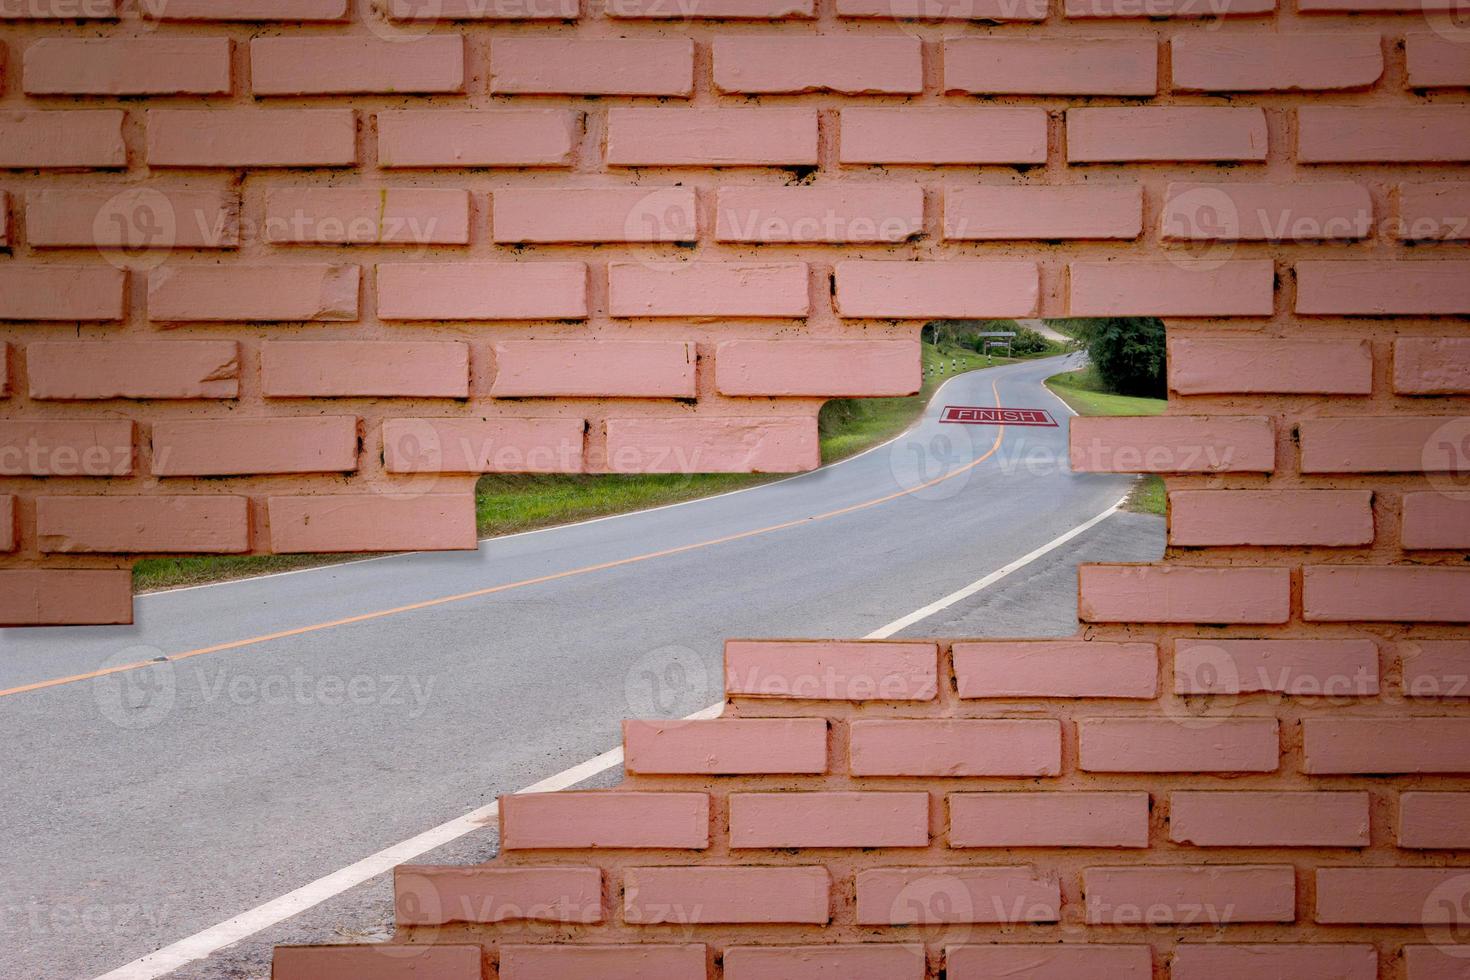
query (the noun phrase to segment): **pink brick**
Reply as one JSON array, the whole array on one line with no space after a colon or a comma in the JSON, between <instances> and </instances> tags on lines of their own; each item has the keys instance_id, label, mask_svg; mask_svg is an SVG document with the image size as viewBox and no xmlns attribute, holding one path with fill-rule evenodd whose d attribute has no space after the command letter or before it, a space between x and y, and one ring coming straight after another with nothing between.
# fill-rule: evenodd
<instances>
[{"instance_id":1,"label":"pink brick","mask_svg":"<svg viewBox=\"0 0 1470 980\"><path fill-rule=\"evenodd\" d=\"M510 795L501 798L501 847L506 850L577 848L640 848L703 849L709 847L709 797L702 793L594 791Z\"/></svg>"},{"instance_id":2,"label":"pink brick","mask_svg":"<svg viewBox=\"0 0 1470 980\"><path fill-rule=\"evenodd\" d=\"M1084 95L1153 96L1158 90L1158 47L1153 38L1125 39L1047 40L994 37L948 39L943 42L944 90L951 93L1039 95Z\"/></svg>"},{"instance_id":3,"label":"pink brick","mask_svg":"<svg viewBox=\"0 0 1470 980\"><path fill-rule=\"evenodd\" d=\"M451 21L576 19L579 14L579 3L575 0L438 0L430 4L422 0L389 0L387 14L393 20L420 21L446 20Z\"/></svg>"},{"instance_id":4,"label":"pink brick","mask_svg":"<svg viewBox=\"0 0 1470 980\"><path fill-rule=\"evenodd\" d=\"M504 94L646 95L688 97L693 93L693 41L687 38L574 40L561 38L505 37L492 40L490 49L491 93Z\"/></svg>"},{"instance_id":5,"label":"pink brick","mask_svg":"<svg viewBox=\"0 0 1470 980\"><path fill-rule=\"evenodd\" d=\"M395 110L376 113L379 166L388 168L567 167L572 161L579 137L580 113L557 109L438 110Z\"/></svg>"},{"instance_id":6,"label":"pink brick","mask_svg":"<svg viewBox=\"0 0 1470 980\"><path fill-rule=\"evenodd\" d=\"M1048 14L1046 0L837 0L838 15L847 18L873 18L891 20L976 21L1018 22L1044 20Z\"/></svg>"},{"instance_id":7,"label":"pink brick","mask_svg":"<svg viewBox=\"0 0 1470 980\"><path fill-rule=\"evenodd\" d=\"M607 471L619 473L688 473L741 472L768 473L804 472L820 465L820 450L815 417L758 417L651 418L609 419L606 423Z\"/></svg>"},{"instance_id":8,"label":"pink brick","mask_svg":"<svg viewBox=\"0 0 1470 980\"><path fill-rule=\"evenodd\" d=\"M1019 186L995 185L946 187L944 197L944 236L946 240L1071 239L1135 239L1142 233L1142 189L1131 185Z\"/></svg>"},{"instance_id":9,"label":"pink brick","mask_svg":"<svg viewBox=\"0 0 1470 980\"><path fill-rule=\"evenodd\" d=\"M1395 341L1393 360L1393 386L1396 393L1405 395L1470 394L1470 338L1400 338Z\"/></svg>"},{"instance_id":10,"label":"pink brick","mask_svg":"<svg viewBox=\"0 0 1470 980\"><path fill-rule=\"evenodd\" d=\"M169 342L110 340L37 342L27 345L27 368L30 398L42 400L237 398L240 368L237 342L208 340Z\"/></svg>"},{"instance_id":11,"label":"pink brick","mask_svg":"<svg viewBox=\"0 0 1470 980\"><path fill-rule=\"evenodd\" d=\"M850 723L850 766L854 776L1054 776L1061 772L1061 727L1054 719L942 719L938 720L861 720Z\"/></svg>"},{"instance_id":12,"label":"pink brick","mask_svg":"<svg viewBox=\"0 0 1470 980\"><path fill-rule=\"evenodd\" d=\"M0 320L71 321L118 321L124 319L124 287L127 275L123 270L101 265L91 266L19 265L8 262L0 271Z\"/></svg>"},{"instance_id":13,"label":"pink brick","mask_svg":"<svg viewBox=\"0 0 1470 980\"><path fill-rule=\"evenodd\" d=\"M1081 770L1088 772L1168 773L1175 772L1274 772L1279 768L1280 742L1276 718L1219 718L1181 720L1162 718L1104 718L1082 719L1077 722Z\"/></svg>"},{"instance_id":14,"label":"pink brick","mask_svg":"<svg viewBox=\"0 0 1470 980\"><path fill-rule=\"evenodd\" d=\"M858 925L931 925L955 923L1059 922L1061 900L1059 884L1054 878L1041 876L1030 867L940 867L882 868L859 871L856 875L856 916Z\"/></svg>"},{"instance_id":15,"label":"pink brick","mask_svg":"<svg viewBox=\"0 0 1470 980\"><path fill-rule=\"evenodd\" d=\"M275 244L318 244L463 245L469 242L470 194L463 190L402 187L388 188L300 188L274 188L267 192L264 238Z\"/></svg>"},{"instance_id":16,"label":"pink brick","mask_svg":"<svg viewBox=\"0 0 1470 980\"><path fill-rule=\"evenodd\" d=\"M1170 841L1202 847L1366 847L1370 843L1369 828L1370 796L1365 792L1211 792L1175 792L1170 795Z\"/></svg>"},{"instance_id":17,"label":"pink brick","mask_svg":"<svg viewBox=\"0 0 1470 980\"><path fill-rule=\"evenodd\" d=\"M177 188L149 183L145 186L97 190L74 189L30 191L26 195L26 235L33 247L165 248L233 248L239 245L239 193L223 185Z\"/></svg>"},{"instance_id":18,"label":"pink brick","mask_svg":"<svg viewBox=\"0 0 1470 980\"><path fill-rule=\"evenodd\" d=\"M133 475L134 426L131 421L105 420L36 420L0 419L0 476L71 477L118 477Z\"/></svg>"},{"instance_id":19,"label":"pink brick","mask_svg":"<svg viewBox=\"0 0 1470 980\"><path fill-rule=\"evenodd\" d=\"M1228 546L1316 546L1337 547L1360 546L1372 543L1375 533L1371 491L1291 490L1276 491L1264 490L1207 491L1176 491L1169 494L1169 540L1172 545L1189 547Z\"/></svg>"},{"instance_id":20,"label":"pink brick","mask_svg":"<svg viewBox=\"0 0 1470 980\"><path fill-rule=\"evenodd\" d=\"M714 19L727 20L771 20L789 18L812 18L815 14L815 0L608 0L605 9L606 15L612 18L682 20Z\"/></svg>"},{"instance_id":21,"label":"pink brick","mask_svg":"<svg viewBox=\"0 0 1470 980\"><path fill-rule=\"evenodd\" d=\"M118 15L118 0L3 0L0 4L0 20L63 20L116 19Z\"/></svg>"},{"instance_id":22,"label":"pink brick","mask_svg":"<svg viewBox=\"0 0 1470 980\"><path fill-rule=\"evenodd\" d=\"M1285 623L1289 618L1290 571L1286 568L1220 567L1216 568L1173 565L1084 565L1079 566L1079 616L1083 622L1131 622L1224 624L1231 623Z\"/></svg>"},{"instance_id":23,"label":"pink brick","mask_svg":"<svg viewBox=\"0 0 1470 980\"><path fill-rule=\"evenodd\" d=\"M623 721L623 737L627 771L640 774L689 774L712 775L760 774L821 774L827 772L828 723L822 718L784 719L749 719L721 718L705 720L662 721Z\"/></svg>"},{"instance_id":24,"label":"pink brick","mask_svg":"<svg viewBox=\"0 0 1470 980\"><path fill-rule=\"evenodd\" d=\"M1300 696L1358 697L1376 695L1380 689L1377 645L1370 639L1179 639L1175 642L1174 689L1177 694L1207 694L1226 695L1271 692Z\"/></svg>"},{"instance_id":25,"label":"pink brick","mask_svg":"<svg viewBox=\"0 0 1470 980\"><path fill-rule=\"evenodd\" d=\"M1437 492L1420 492L1403 495L1401 542L1405 549L1470 549L1470 499Z\"/></svg>"},{"instance_id":26,"label":"pink brick","mask_svg":"<svg viewBox=\"0 0 1470 980\"><path fill-rule=\"evenodd\" d=\"M1064 0L1063 7L1066 17L1074 19L1095 18L1210 18L1259 15L1275 12L1278 0Z\"/></svg>"},{"instance_id":27,"label":"pink brick","mask_svg":"<svg viewBox=\"0 0 1470 980\"><path fill-rule=\"evenodd\" d=\"M12 243L12 234L10 208L10 197L8 193L0 191L0 248L8 248Z\"/></svg>"},{"instance_id":28,"label":"pink brick","mask_svg":"<svg viewBox=\"0 0 1470 980\"><path fill-rule=\"evenodd\" d=\"M1148 847L1150 798L1147 792L987 792L949 794L949 846L955 848L1092 847L1126 848Z\"/></svg>"},{"instance_id":29,"label":"pink brick","mask_svg":"<svg viewBox=\"0 0 1470 980\"><path fill-rule=\"evenodd\" d=\"M1227 865L1201 866L1090 868L1083 873L1087 923L1116 925L1163 924L1197 925L1250 922L1291 922L1295 920L1295 870L1288 865Z\"/></svg>"},{"instance_id":30,"label":"pink brick","mask_svg":"<svg viewBox=\"0 0 1470 980\"><path fill-rule=\"evenodd\" d=\"M956 644L951 648L959 698L1089 697L1150 699L1157 696L1158 655L1155 644L1065 640L1019 641L999 640Z\"/></svg>"},{"instance_id":31,"label":"pink brick","mask_svg":"<svg viewBox=\"0 0 1470 980\"><path fill-rule=\"evenodd\" d=\"M1099 944L1087 943L1051 944L1006 943L1002 944L949 946L946 950L945 960L947 980L991 980L998 977L1025 977L1029 980L1152 980L1152 950L1145 945Z\"/></svg>"},{"instance_id":32,"label":"pink brick","mask_svg":"<svg viewBox=\"0 0 1470 980\"><path fill-rule=\"evenodd\" d=\"M378 980L478 980L481 976L481 947L477 945L439 945L416 949L410 957L400 950L381 942L363 945L277 946L274 951L271 975L274 980L363 980L366 976Z\"/></svg>"},{"instance_id":33,"label":"pink brick","mask_svg":"<svg viewBox=\"0 0 1470 980\"><path fill-rule=\"evenodd\" d=\"M186 94L202 95L225 94L231 91L230 68L231 41L227 38L188 38L106 39L40 38L25 48L23 71L23 88L30 95L163 95Z\"/></svg>"},{"instance_id":34,"label":"pink brick","mask_svg":"<svg viewBox=\"0 0 1470 980\"><path fill-rule=\"evenodd\" d=\"M1297 289L1295 311L1301 315L1426 315L1470 313L1470 262L1449 261L1385 262L1329 261L1301 261L1296 264Z\"/></svg>"},{"instance_id":35,"label":"pink brick","mask_svg":"<svg viewBox=\"0 0 1470 980\"><path fill-rule=\"evenodd\" d=\"M806 108L614 108L607 112L606 162L613 166L815 166L817 162L817 111Z\"/></svg>"},{"instance_id":36,"label":"pink brick","mask_svg":"<svg viewBox=\"0 0 1470 980\"><path fill-rule=\"evenodd\" d=\"M1421 622L1470 622L1470 568L1411 566L1350 567L1340 566L1309 566L1303 569L1303 595L1304 619L1309 622L1397 621Z\"/></svg>"},{"instance_id":37,"label":"pink brick","mask_svg":"<svg viewBox=\"0 0 1470 980\"><path fill-rule=\"evenodd\" d=\"M1367 187L1353 182L1331 181L1318 183L1271 183L1177 182L1168 184L1160 224L1165 239L1187 241L1226 240L1295 242L1365 238L1372 232L1374 210Z\"/></svg>"},{"instance_id":38,"label":"pink brick","mask_svg":"<svg viewBox=\"0 0 1470 980\"><path fill-rule=\"evenodd\" d=\"M843 164L1040 164L1047 160L1047 118L1045 110L1030 107L990 106L971 108L862 107L841 109L839 157Z\"/></svg>"},{"instance_id":39,"label":"pink brick","mask_svg":"<svg viewBox=\"0 0 1470 980\"><path fill-rule=\"evenodd\" d=\"M865 701L930 701L937 696L938 652L935 643L911 642L775 641L729 640L725 644L726 693L733 696Z\"/></svg>"},{"instance_id":40,"label":"pink brick","mask_svg":"<svg viewBox=\"0 0 1470 980\"><path fill-rule=\"evenodd\" d=\"M97 625L132 623L132 577L129 570L100 570L0 568L0 626Z\"/></svg>"},{"instance_id":41,"label":"pink brick","mask_svg":"<svg viewBox=\"0 0 1470 980\"><path fill-rule=\"evenodd\" d=\"M503 243L622 242L687 242L696 240L695 192L690 188L672 187L641 188L544 189L528 188L497 190L492 195L494 241Z\"/></svg>"},{"instance_id":42,"label":"pink brick","mask_svg":"<svg viewBox=\"0 0 1470 980\"><path fill-rule=\"evenodd\" d=\"M382 264L377 269L378 316L391 321L438 320L501 320L584 319L588 314L586 265L579 262L538 261L534 262L505 262Z\"/></svg>"},{"instance_id":43,"label":"pink brick","mask_svg":"<svg viewBox=\"0 0 1470 980\"><path fill-rule=\"evenodd\" d=\"M388 419L383 422L383 452L385 469L390 473L489 473L498 472L577 473L583 471L583 448L586 424L583 418L494 418L420 418Z\"/></svg>"},{"instance_id":44,"label":"pink brick","mask_svg":"<svg viewBox=\"0 0 1470 980\"><path fill-rule=\"evenodd\" d=\"M1376 107L1361 106L1303 106L1297 109L1297 161L1304 163L1462 162L1470 159L1470 111L1462 105Z\"/></svg>"},{"instance_id":45,"label":"pink brick","mask_svg":"<svg viewBox=\"0 0 1470 980\"><path fill-rule=\"evenodd\" d=\"M919 185L866 183L808 187L723 187L718 192L715 235L717 241L736 242L789 243L822 242L835 243L902 242L923 231L923 190Z\"/></svg>"},{"instance_id":46,"label":"pink brick","mask_svg":"<svg viewBox=\"0 0 1470 980\"><path fill-rule=\"evenodd\" d=\"M1181 394L1371 394L1373 378L1372 348L1366 340L1313 340L1177 337L1168 342L1169 367L1168 378L1171 389Z\"/></svg>"},{"instance_id":47,"label":"pink brick","mask_svg":"<svg viewBox=\"0 0 1470 980\"><path fill-rule=\"evenodd\" d=\"M1455 945L1442 942L1436 945L1407 945L1402 948L1402 955L1407 967L1406 980L1466 980L1470 975L1470 945Z\"/></svg>"},{"instance_id":48,"label":"pink brick","mask_svg":"<svg viewBox=\"0 0 1470 980\"><path fill-rule=\"evenodd\" d=\"M1068 109L1066 113L1067 159L1072 163L1128 162L1265 161L1269 138L1264 110L1252 107L1148 106Z\"/></svg>"},{"instance_id":49,"label":"pink brick","mask_svg":"<svg viewBox=\"0 0 1470 980\"><path fill-rule=\"evenodd\" d=\"M465 41L455 34L390 40L362 37L258 37L250 42L251 85L254 96L341 94L364 94L457 93L465 90Z\"/></svg>"},{"instance_id":50,"label":"pink brick","mask_svg":"<svg viewBox=\"0 0 1470 980\"><path fill-rule=\"evenodd\" d=\"M1398 845L1403 848L1426 849L1470 849L1470 793L1436 792L1404 792L1399 796Z\"/></svg>"},{"instance_id":51,"label":"pink brick","mask_svg":"<svg viewBox=\"0 0 1470 980\"><path fill-rule=\"evenodd\" d=\"M264 474L353 472L357 467L358 423L356 416L314 416L295 418L220 419L155 422L152 427L152 473L156 476L222 476Z\"/></svg>"},{"instance_id":52,"label":"pink brick","mask_svg":"<svg viewBox=\"0 0 1470 980\"><path fill-rule=\"evenodd\" d=\"M1310 473L1462 472L1470 459L1470 453L1458 444L1464 433L1453 416L1404 417L1307 418L1298 423L1302 472Z\"/></svg>"},{"instance_id":53,"label":"pink brick","mask_svg":"<svg viewBox=\"0 0 1470 980\"><path fill-rule=\"evenodd\" d=\"M929 845L929 794L925 792L865 792L806 792L732 793L729 797L730 847L734 849L924 847Z\"/></svg>"},{"instance_id":54,"label":"pink brick","mask_svg":"<svg viewBox=\"0 0 1470 980\"><path fill-rule=\"evenodd\" d=\"M1382 77L1384 66L1381 37L1376 33L1270 35L1180 34L1170 41L1174 88L1181 91L1227 92L1340 90L1371 87Z\"/></svg>"},{"instance_id":55,"label":"pink brick","mask_svg":"<svg viewBox=\"0 0 1470 980\"><path fill-rule=\"evenodd\" d=\"M344 19L348 13L349 0L162 0L143 8L148 16L164 21L230 21L253 22L280 21L334 21Z\"/></svg>"},{"instance_id":56,"label":"pink brick","mask_svg":"<svg viewBox=\"0 0 1470 980\"><path fill-rule=\"evenodd\" d=\"M1470 85L1470 65L1464 55L1463 48L1455 38L1432 35L1411 35L1404 40L1407 63L1407 84L1412 88L1459 87Z\"/></svg>"},{"instance_id":57,"label":"pink brick","mask_svg":"<svg viewBox=\"0 0 1470 980\"><path fill-rule=\"evenodd\" d=\"M633 397L694 398L695 394L695 350L693 344L677 341L577 340L508 341L494 345L495 375L491 390L495 397Z\"/></svg>"},{"instance_id":58,"label":"pink brick","mask_svg":"<svg viewBox=\"0 0 1470 980\"><path fill-rule=\"evenodd\" d=\"M1315 922L1319 924L1392 924L1459 925L1470 924L1470 911L1462 901L1470 882L1464 867L1418 868L1373 867L1369 868L1319 868L1316 872L1317 897Z\"/></svg>"},{"instance_id":59,"label":"pink brick","mask_svg":"<svg viewBox=\"0 0 1470 980\"><path fill-rule=\"evenodd\" d=\"M357 319L361 271L356 265L276 265L262 266L232 265L174 265L154 270L148 275L147 298L149 320L166 323L254 321L261 322L323 321L351 321Z\"/></svg>"},{"instance_id":60,"label":"pink brick","mask_svg":"<svg viewBox=\"0 0 1470 980\"><path fill-rule=\"evenodd\" d=\"M1373 718L1309 718L1302 721L1306 773L1317 774L1470 773L1470 719L1426 717L1410 718L1377 717Z\"/></svg>"},{"instance_id":61,"label":"pink brick","mask_svg":"<svg viewBox=\"0 0 1470 980\"><path fill-rule=\"evenodd\" d=\"M923 262L893 261L842 261L835 264L835 305L839 316L849 318L977 318L1029 316L1036 313L1039 302L1039 274L1035 262L994 261L979 262L952 260Z\"/></svg>"},{"instance_id":62,"label":"pink brick","mask_svg":"<svg viewBox=\"0 0 1470 980\"><path fill-rule=\"evenodd\" d=\"M1400 239L1413 241L1430 240L1462 241L1470 239L1470 182L1443 183L1400 184L1398 190L1398 225L1395 231Z\"/></svg>"},{"instance_id":63,"label":"pink brick","mask_svg":"<svg viewBox=\"0 0 1470 980\"><path fill-rule=\"evenodd\" d=\"M1171 980L1216 980L1227 977L1254 977L1263 980L1378 980L1378 953L1373 945L1342 945L1323 943L1293 945L1276 943L1259 945L1226 945L1208 942L1180 943L1175 947L1170 969Z\"/></svg>"},{"instance_id":64,"label":"pink brick","mask_svg":"<svg viewBox=\"0 0 1470 980\"><path fill-rule=\"evenodd\" d=\"M926 973L926 955L923 945L870 942L861 944L772 947L737 946L726 947L723 958L723 975L726 980L924 980Z\"/></svg>"},{"instance_id":65,"label":"pink brick","mask_svg":"<svg viewBox=\"0 0 1470 980\"><path fill-rule=\"evenodd\" d=\"M7 553L15 551L18 546L18 539L16 497L12 495L0 496L0 553Z\"/></svg>"},{"instance_id":66,"label":"pink brick","mask_svg":"<svg viewBox=\"0 0 1470 980\"><path fill-rule=\"evenodd\" d=\"M714 86L720 91L731 93L796 93L825 91L846 94L918 94L923 90L921 41L916 37L880 37L836 34L829 36L746 36L718 37L712 42Z\"/></svg>"},{"instance_id":67,"label":"pink brick","mask_svg":"<svg viewBox=\"0 0 1470 980\"><path fill-rule=\"evenodd\" d=\"M790 397L814 396L843 397L901 396L916 393L922 385L919 344L902 341L753 340L724 342L718 346L716 357L716 385L722 395Z\"/></svg>"},{"instance_id":68,"label":"pink brick","mask_svg":"<svg viewBox=\"0 0 1470 980\"><path fill-rule=\"evenodd\" d=\"M498 976L503 980L704 980L707 974L707 948L702 944L670 945L638 943L627 945L502 945Z\"/></svg>"},{"instance_id":69,"label":"pink brick","mask_svg":"<svg viewBox=\"0 0 1470 980\"><path fill-rule=\"evenodd\" d=\"M248 498L240 496L206 495L185 496L45 496L36 498L36 530L40 551L50 553L119 553L138 552L241 553L250 550L249 535Z\"/></svg>"},{"instance_id":70,"label":"pink brick","mask_svg":"<svg viewBox=\"0 0 1470 980\"><path fill-rule=\"evenodd\" d=\"M441 550L474 550L477 546L474 499L471 493L428 493L412 497L399 497L359 494L268 497L271 548L274 553L312 553Z\"/></svg>"},{"instance_id":71,"label":"pink brick","mask_svg":"<svg viewBox=\"0 0 1470 980\"><path fill-rule=\"evenodd\" d=\"M455 922L494 923L513 921L535 921L590 924L603 921L601 869L588 867L514 868L398 865L394 870L396 924L410 926L440 925Z\"/></svg>"},{"instance_id":72,"label":"pink brick","mask_svg":"<svg viewBox=\"0 0 1470 980\"><path fill-rule=\"evenodd\" d=\"M613 262L608 266L609 284L608 314L615 317L757 317L800 318L810 313L808 266L804 263L744 263L732 262L664 263Z\"/></svg>"},{"instance_id":73,"label":"pink brick","mask_svg":"<svg viewBox=\"0 0 1470 980\"><path fill-rule=\"evenodd\" d=\"M117 169L127 167L127 154L122 134L125 113L116 109L89 110L70 109L63 111L0 111L0 169Z\"/></svg>"},{"instance_id":74,"label":"pink brick","mask_svg":"<svg viewBox=\"0 0 1470 980\"><path fill-rule=\"evenodd\" d=\"M149 109L147 115L147 162L150 167L223 168L322 167L350 167L357 162L355 113L349 109Z\"/></svg>"},{"instance_id":75,"label":"pink brick","mask_svg":"<svg viewBox=\"0 0 1470 980\"><path fill-rule=\"evenodd\" d=\"M266 398L351 397L418 397L467 398L469 393L469 345L461 342L407 341L286 341L264 343L261 347L261 389Z\"/></svg>"},{"instance_id":76,"label":"pink brick","mask_svg":"<svg viewBox=\"0 0 1470 980\"><path fill-rule=\"evenodd\" d=\"M1068 314L1072 316L1134 316L1189 317L1270 316L1274 309L1275 269L1270 260L1243 260L1193 265L1186 260L1166 261L1124 261L1104 262L1078 261L1069 264Z\"/></svg>"},{"instance_id":77,"label":"pink brick","mask_svg":"<svg viewBox=\"0 0 1470 980\"><path fill-rule=\"evenodd\" d=\"M1275 438L1272 420L1262 417L1206 416L1171 416L1167 417L1073 418L1070 423L1070 460L1074 472L1202 472L1209 473L1242 472L1270 473L1275 469Z\"/></svg>"},{"instance_id":78,"label":"pink brick","mask_svg":"<svg viewBox=\"0 0 1470 980\"><path fill-rule=\"evenodd\" d=\"M637 867L627 869L624 878L624 917L629 924L646 925L668 923L685 925L706 924L775 923L826 925L830 918L831 876L825 867L721 867L704 866L698 867Z\"/></svg>"},{"instance_id":79,"label":"pink brick","mask_svg":"<svg viewBox=\"0 0 1470 980\"><path fill-rule=\"evenodd\" d=\"M1416 642L1403 658L1402 689L1409 698L1423 698L1470 697L1470 642L1425 640Z\"/></svg>"}]
</instances>

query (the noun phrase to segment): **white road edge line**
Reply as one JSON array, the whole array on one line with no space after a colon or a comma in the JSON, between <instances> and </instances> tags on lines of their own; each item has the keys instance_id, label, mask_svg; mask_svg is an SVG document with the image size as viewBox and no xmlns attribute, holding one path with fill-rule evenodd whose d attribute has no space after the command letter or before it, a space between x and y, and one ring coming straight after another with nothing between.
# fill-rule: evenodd
<instances>
[{"instance_id":1,"label":"white road edge line","mask_svg":"<svg viewBox=\"0 0 1470 980\"><path fill-rule=\"evenodd\" d=\"M190 963L205 958L411 860L485 826L498 818L498 801L479 808L390 847L227 920L95 978L99 980L156 980ZM1126 497L1099 514L1036 549L971 584L867 634L863 639L885 639L979 592L1052 551L1117 513ZM564 790L623 763L623 749L618 747L524 788L519 793L543 793ZM717 703L688 716L688 720L716 718L722 713L724 703Z\"/></svg>"}]
</instances>

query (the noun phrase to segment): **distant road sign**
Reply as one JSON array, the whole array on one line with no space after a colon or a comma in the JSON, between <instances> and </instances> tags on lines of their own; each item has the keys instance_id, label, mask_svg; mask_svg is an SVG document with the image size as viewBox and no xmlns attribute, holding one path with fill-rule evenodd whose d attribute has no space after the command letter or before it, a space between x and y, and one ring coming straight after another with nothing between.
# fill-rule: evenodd
<instances>
[{"instance_id":1,"label":"distant road sign","mask_svg":"<svg viewBox=\"0 0 1470 980\"><path fill-rule=\"evenodd\" d=\"M1002 424L1024 426L1043 426L1056 427L1058 424L1046 410L990 407L945 406L940 421L947 423L972 424Z\"/></svg>"}]
</instances>

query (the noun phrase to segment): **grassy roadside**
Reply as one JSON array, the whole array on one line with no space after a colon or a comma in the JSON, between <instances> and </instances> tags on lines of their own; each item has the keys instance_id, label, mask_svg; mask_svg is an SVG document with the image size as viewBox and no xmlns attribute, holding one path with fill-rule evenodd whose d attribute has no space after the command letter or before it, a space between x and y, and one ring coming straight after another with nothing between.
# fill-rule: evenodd
<instances>
[{"instance_id":1,"label":"grassy roadside","mask_svg":"<svg viewBox=\"0 0 1470 980\"><path fill-rule=\"evenodd\" d=\"M1166 400L1118 395L1108 390L1091 366L1083 369L1054 375L1045 380L1045 385L1080 415L1131 416L1159 415L1165 410ZM1166 511L1165 487L1159 476L1146 476L1134 486L1124 508L1134 512L1163 515Z\"/></svg>"}]
</instances>

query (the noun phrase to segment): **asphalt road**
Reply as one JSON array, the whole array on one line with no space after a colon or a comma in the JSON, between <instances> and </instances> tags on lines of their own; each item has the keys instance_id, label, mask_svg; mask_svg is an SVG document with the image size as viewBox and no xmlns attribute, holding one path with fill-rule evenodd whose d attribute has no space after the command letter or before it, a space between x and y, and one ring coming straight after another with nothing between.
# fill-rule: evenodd
<instances>
[{"instance_id":1,"label":"asphalt road","mask_svg":"<svg viewBox=\"0 0 1470 980\"><path fill-rule=\"evenodd\" d=\"M1063 367L1054 359L965 374L945 385L921 424L889 445L812 474L675 507L487 541L474 553L406 555L140 597L134 627L0 630L0 690L220 646L224 649L102 677L0 697L0 823L7 846L0 856L0 958L6 977L83 978L99 975L615 746L622 717L682 716L720 700L720 642L730 636L859 637L978 579L1105 510L1128 490L1129 477L1071 474L1066 465L1066 410L1039 382ZM1162 551L1162 521L1119 514L994 588L905 631L905 635L1063 635L1075 629L1073 567L1078 559L1149 560ZM384 927L386 882L379 879L177 975L264 977L270 942L352 938ZM995 405L1046 409L1062 423L1055 429L939 424L942 405ZM480 861L494 850L493 835L473 835L427 860Z\"/></svg>"}]
</instances>

